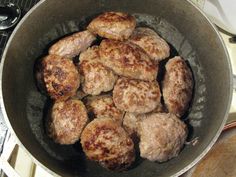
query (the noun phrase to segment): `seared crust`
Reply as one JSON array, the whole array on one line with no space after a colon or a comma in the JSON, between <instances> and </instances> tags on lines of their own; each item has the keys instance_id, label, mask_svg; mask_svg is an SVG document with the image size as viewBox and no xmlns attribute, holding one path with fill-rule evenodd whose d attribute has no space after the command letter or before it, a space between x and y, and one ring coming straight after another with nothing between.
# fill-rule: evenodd
<instances>
[{"instance_id":1,"label":"seared crust","mask_svg":"<svg viewBox=\"0 0 236 177\"><path fill-rule=\"evenodd\" d=\"M96 37L90 32L86 30L87 31L77 32L60 40L51 46L49 50L49 54L53 54L68 58L71 58L76 56L80 54L79 53L87 49L92 43L92 42L96 40Z\"/></svg>"},{"instance_id":2,"label":"seared crust","mask_svg":"<svg viewBox=\"0 0 236 177\"><path fill-rule=\"evenodd\" d=\"M102 166L111 170L123 170L130 166L135 159L135 153L133 141L129 137L123 128L118 124L109 118L99 118L94 120L88 124L82 133L81 138L81 142L83 150L89 159L99 162Z\"/></svg>"},{"instance_id":3,"label":"seared crust","mask_svg":"<svg viewBox=\"0 0 236 177\"><path fill-rule=\"evenodd\" d=\"M193 77L191 72L190 69L185 62L181 57L178 56L173 58L168 61L165 67L166 68L166 72L163 83L163 95L166 107L170 113L174 113L178 116L182 116L188 108L189 107L189 103L192 98L193 84Z\"/></svg>"},{"instance_id":4,"label":"seared crust","mask_svg":"<svg viewBox=\"0 0 236 177\"><path fill-rule=\"evenodd\" d=\"M140 156L147 159L151 161L156 161L163 162L168 160L174 157L176 157L182 148L187 137L187 133L188 133L186 125L177 117L173 114L167 113L153 113L147 115L145 119L142 119L139 123L138 130L140 137L140 142L139 146L140 150Z\"/></svg>"},{"instance_id":5,"label":"seared crust","mask_svg":"<svg viewBox=\"0 0 236 177\"><path fill-rule=\"evenodd\" d=\"M54 139L55 142L62 144L73 144L77 141L79 140L82 131L86 124L88 120L87 112L85 107L83 103L79 100L76 100L70 99L66 101L62 101L54 103L52 110L52 113L49 119L48 124L48 132L50 137Z\"/></svg>"},{"instance_id":6,"label":"seared crust","mask_svg":"<svg viewBox=\"0 0 236 177\"><path fill-rule=\"evenodd\" d=\"M159 36L156 32L149 28L144 27L140 27L135 29L130 38L129 41L139 46L148 54L151 59L156 61L160 61L170 56L170 50L169 46L166 41Z\"/></svg>"},{"instance_id":7,"label":"seared crust","mask_svg":"<svg viewBox=\"0 0 236 177\"><path fill-rule=\"evenodd\" d=\"M138 46L129 42L123 42L111 40L103 40L100 45L99 50L100 57L103 64L105 66L112 69L115 73L119 75L142 80L151 81L155 80L157 76L158 68L145 52L145 51Z\"/></svg>"},{"instance_id":8,"label":"seared crust","mask_svg":"<svg viewBox=\"0 0 236 177\"><path fill-rule=\"evenodd\" d=\"M137 80L130 79L122 77L117 80L117 81L113 91L113 99L115 104L118 109L123 110L128 112L139 113L145 113L150 112L156 108L157 106L161 104L160 100L161 96L159 86L157 82L149 82Z\"/></svg>"},{"instance_id":9,"label":"seared crust","mask_svg":"<svg viewBox=\"0 0 236 177\"><path fill-rule=\"evenodd\" d=\"M94 46L81 53L80 56L80 61L79 68L80 72L83 77L84 81L82 83L82 88L85 93L93 95L98 95L102 92L106 92L112 90L117 79L118 78L111 69L104 67L102 63L101 64L100 59L98 51L98 46Z\"/></svg>"},{"instance_id":10,"label":"seared crust","mask_svg":"<svg viewBox=\"0 0 236 177\"><path fill-rule=\"evenodd\" d=\"M132 33L136 25L136 22L134 17L126 13L118 12L106 12L93 19L92 21L87 28L87 29L95 34L97 34L102 37L108 38L109 39L120 40L124 40L129 38L129 37Z\"/></svg>"},{"instance_id":11,"label":"seared crust","mask_svg":"<svg viewBox=\"0 0 236 177\"><path fill-rule=\"evenodd\" d=\"M76 91L79 87L80 83L80 77L76 67L75 66L72 61L72 60L55 55L49 55L45 57L44 57L42 62L43 80L45 84L47 92L52 99L57 100L65 100L72 96L76 95Z\"/></svg>"},{"instance_id":12,"label":"seared crust","mask_svg":"<svg viewBox=\"0 0 236 177\"><path fill-rule=\"evenodd\" d=\"M101 95L99 96L95 96L87 98L87 101L86 106L89 112L90 112L97 118L103 118L105 117L112 118L112 119L120 124L122 123L122 119L123 119L124 112L120 110L117 108L116 107L113 101L112 96L108 95Z\"/></svg>"}]
</instances>

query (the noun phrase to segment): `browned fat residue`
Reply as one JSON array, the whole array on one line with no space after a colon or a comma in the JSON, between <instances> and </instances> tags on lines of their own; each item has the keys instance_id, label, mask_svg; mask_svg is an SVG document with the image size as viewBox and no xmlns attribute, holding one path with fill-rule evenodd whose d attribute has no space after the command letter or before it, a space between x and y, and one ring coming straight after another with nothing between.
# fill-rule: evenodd
<instances>
[{"instance_id":1,"label":"browned fat residue","mask_svg":"<svg viewBox=\"0 0 236 177\"><path fill-rule=\"evenodd\" d=\"M105 13L100 15L98 18L99 19L106 22L114 22L112 23L117 22L119 22L129 20L129 21L132 20L131 16L127 14L123 13L123 14L112 12L107 12Z\"/></svg>"},{"instance_id":2,"label":"browned fat residue","mask_svg":"<svg viewBox=\"0 0 236 177\"><path fill-rule=\"evenodd\" d=\"M60 85L58 83L54 82L51 83L51 84L54 90L55 88L56 91L60 89Z\"/></svg>"}]
</instances>

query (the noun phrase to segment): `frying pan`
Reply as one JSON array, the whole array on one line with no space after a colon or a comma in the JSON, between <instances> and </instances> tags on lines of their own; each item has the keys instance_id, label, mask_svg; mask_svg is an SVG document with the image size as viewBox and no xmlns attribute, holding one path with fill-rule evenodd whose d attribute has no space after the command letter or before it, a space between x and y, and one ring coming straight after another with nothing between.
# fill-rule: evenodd
<instances>
[{"instance_id":1,"label":"frying pan","mask_svg":"<svg viewBox=\"0 0 236 177\"><path fill-rule=\"evenodd\" d=\"M78 1L70 0L43 0L38 3L22 20L13 32L4 52L1 65L1 90L3 113L9 127L19 140L19 144L32 156L36 163L41 165L54 175L67 176L108 177L134 177L143 176L147 177L164 176L177 176L183 173L196 163L205 155L215 142L219 135L227 118L232 94L232 74L228 55L221 39L216 29L202 13L188 1L178 0L118 0L82 0ZM156 163L138 158L133 166L127 171L119 173L108 171L95 163L87 160L82 152L79 142L71 146L63 146L55 144L47 136L45 132L44 119L50 101L37 90L34 78L34 67L36 60L47 54L48 47L62 36L84 29L90 20L100 13L105 11L123 11L132 14L136 17L139 26L148 26L156 31L169 43L172 48L172 56L179 54L188 62L194 75L195 85L193 100L189 112L185 117L185 121L189 127L189 134L188 141L197 140L197 143L192 143L186 144L179 156L165 163Z\"/></svg>"}]
</instances>

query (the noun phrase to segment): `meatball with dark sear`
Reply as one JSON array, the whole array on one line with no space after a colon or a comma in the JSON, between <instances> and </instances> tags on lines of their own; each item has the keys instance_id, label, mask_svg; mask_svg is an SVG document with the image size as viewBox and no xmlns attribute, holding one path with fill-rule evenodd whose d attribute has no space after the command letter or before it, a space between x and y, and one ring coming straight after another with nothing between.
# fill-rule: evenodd
<instances>
[{"instance_id":1,"label":"meatball with dark sear","mask_svg":"<svg viewBox=\"0 0 236 177\"><path fill-rule=\"evenodd\" d=\"M193 77L190 69L187 65L186 62L180 57L178 56L173 58L168 61L165 67L166 71L162 85L163 85L163 96L165 104L169 112L172 113L176 114L177 116L181 116L185 113L189 106L189 104L192 98L193 86Z\"/></svg>"},{"instance_id":2,"label":"meatball with dark sear","mask_svg":"<svg viewBox=\"0 0 236 177\"><path fill-rule=\"evenodd\" d=\"M118 109L129 112L138 113L145 113L150 112L156 108L157 106L161 104L161 94L158 83L154 81L152 82L148 82L139 80L129 79L124 77L120 77L117 81L114 87L113 94L113 99L115 104Z\"/></svg>"},{"instance_id":3,"label":"meatball with dark sear","mask_svg":"<svg viewBox=\"0 0 236 177\"><path fill-rule=\"evenodd\" d=\"M67 58L61 57L57 55L47 55L49 56L44 57L42 61L42 69L43 81L44 81L47 92L50 97L55 100L65 100L75 95L78 88L79 88L80 82L80 76L75 65L74 66L73 61Z\"/></svg>"},{"instance_id":4,"label":"meatball with dark sear","mask_svg":"<svg viewBox=\"0 0 236 177\"><path fill-rule=\"evenodd\" d=\"M106 92L112 90L117 79L118 78L116 74L110 69L105 67L100 61L100 59L98 51L98 46L93 46L80 54L80 60L79 69L80 73L83 78L82 84L82 88L85 93L93 95L98 95L102 92Z\"/></svg>"},{"instance_id":5,"label":"meatball with dark sear","mask_svg":"<svg viewBox=\"0 0 236 177\"><path fill-rule=\"evenodd\" d=\"M111 170L115 170L119 171L127 168L133 163L135 159L135 155L134 144L123 128L117 123L110 118L98 118L100 119L95 119L87 125L82 133L81 138L81 142L83 150L89 159L99 162L102 166L106 168Z\"/></svg>"},{"instance_id":6,"label":"meatball with dark sear","mask_svg":"<svg viewBox=\"0 0 236 177\"><path fill-rule=\"evenodd\" d=\"M125 40L129 38L135 28L136 24L136 21L134 17L126 13L118 12L106 12L93 19L91 22L87 28L87 29L95 34L97 34L102 37L110 39L119 40Z\"/></svg>"},{"instance_id":7,"label":"meatball with dark sear","mask_svg":"<svg viewBox=\"0 0 236 177\"><path fill-rule=\"evenodd\" d=\"M116 107L113 101L112 96L108 95L102 95L98 96L95 96L87 98L87 101L86 106L88 110L88 112L90 112L97 118L102 118L107 117L112 118L112 119L120 124L122 123L122 119L123 119L124 112L120 110L117 108Z\"/></svg>"},{"instance_id":8,"label":"meatball with dark sear","mask_svg":"<svg viewBox=\"0 0 236 177\"><path fill-rule=\"evenodd\" d=\"M103 40L100 45L99 48L99 52L101 60L104 66L105 66L111 69L117 74L123 76L141 80L152 81L156 79L158 71L158 66L156 66L154 62L148 56L145 51L138 46L129 42L123 42L111 40Z\"/></svg>"},{"instance_id":9,"label":"meatball with dark sear","mask_svg":"<svg viewBox=\"0 0 236 177\"><path fill-rule=\"evenodd\" d=\"M139 146L140 150L140 156L149 160L154 161L163 162L175 157L178 155L184 144L187 137L188 132L187 127L180 119L173 114L169 113L153 113L151 114L147 114L147 116L139 122L138 128L138 132L140 137L140 142Z\"/></svg>"},{"instance_id":10,"label":"meatball with dark sear","mask_svg":"<svg viewBox=\"0 0 236 177\"><path fill-rule=\"evenodd\" d=\"M159 36L156 32L149 28L144 27L140 27L135 29L130 38L129 41L139 46L148 54L151 59L158 62L170 56L170 50L169 46L166 41Z\"/></svg>"},{"instance_id":11,"label":"meatball with dark sear","mask_svg":"<svg viewBox=\"0 0 236 177\"><path fill-rule=\"evenodd\" d=\"M80 52L84 51L85 50L92 44L92 42L96 40L96 38L92 33L87 30L86 31L78 32L75 33L71 35L61 39L50 47L49 52L49 54L53 54L68 58L72 58L80 54Z\"/></svg>"},{"instance_id":12,"label":"meatball with dark sear","mask_svg":"<svg viewBox=\"0 0 236 177\"><path fill-rule=\"evenodd\" d=\"M82 131L88 121L88 117L86 109L84 105L80 100L70 99L66 101L61 101L55 102L52 108L51 115L49 116L48 125L48 132L50 137L56 142L60 144L73 144L77 141L79 140Z\"/></svg>"}]
</instances>

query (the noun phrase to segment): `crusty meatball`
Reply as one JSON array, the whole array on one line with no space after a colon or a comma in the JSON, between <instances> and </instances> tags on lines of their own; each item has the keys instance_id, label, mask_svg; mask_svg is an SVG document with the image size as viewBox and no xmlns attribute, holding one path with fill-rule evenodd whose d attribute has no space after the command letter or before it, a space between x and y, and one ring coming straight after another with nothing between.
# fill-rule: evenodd
<instances>
[{"instance_id":1,"label":"crusty meatball","mask_svg":"<svg viewBox=\"0 0 236 177\"><path fill-rule=\"evenodd\" d=\"M181 57L178 56L173 58L168 61L165 67L166 71L162 85L163 85L163 96L165 104L169 112L172 113L176 114L177 116L181 116L185 113L189 106L189 104L192 98L193 84L193 77L190 69L185 62Z\"/></svg>"},{"instance_id":2,"label":"crusty meatball","mask_svg":"<svg viewBox=\"0 0 236 177\"><path fill-rule=\"evenodd\" d=\"M158 83L156 82L149 82L138 80L129 79L124 77L120 77L117 81L114 87L113 94L113 99L115 104L118 109L129 112L138 113L145 113L150 112L156 108L161 103L160 101L161 95Z\"/></svg>"},{"instance_id":3,"label":"crusty meatball","mask_svg":"<svg viewBox=\"0 0 236 177\"><path fill-rule=\"evenodd\" d=\"M45 57L44 57L42 61L42 65L43 79L47 92L52 99L57 100L65 100L72 96L76 95L76 91L79 87L80 83L80 76L75 65L74 65L72 60L56 55L49 55Z\"/></svg>"},{"instance_id":4,"label":"crusty meatball","mask_svg":"<svg viewBox=\"0 0 236 177\"><path fill-rule=\"evenodd\" d=\"M60 144L73 144L77 141L79 140L82 131L86 124L88 120L87 112L85 106L80 100L70 99L66 101L61 101L55 102L52 108L51 115L49 116L48 125L48 132L50 137L54 139L54 141Z\"/></svg>"},{"instance_id":5,"label":"crusty meatball","mask_svg":"<svg viewBox=\"0 0 236 177\"><path fill-rule=\"evenodd\" d=\"M138 130L140 138L140 142L139 146L140 150L140 156L147 159L151 161L156 161L163 162L168 160L174 157L176 157L182 148L187 137L188 130L186 125L177 117L173 114L169 113L153 113L148 115L145 119L142 119L139 123Z\"/></svg>"},{"instance_id":6,"label":"crusty meatball","mask_svg":"<svg viewBox=\"0 0 236 177\"><path fill-rule=\"evenodd\" d=\"M112 118L112 119L120 124L122 123L122 119L123 119L124 112L115 107L112 97L113 96L107 95L101 95L99 96L95 96L87 98L87 101L86 106L89 112L91 112L96 118L107 117Z\"/></svg>"},{"instance_id":7,"label":"crusty meatball","mask_svg":"<svg viewBox=\"0 0 236 177\"><path fill-rule=\"evenodd\" d=\"M76 56L80 54L79 53L87 49L92 43L92 42L96 40L96 38L92 33L87 30L86 31L78 32L75 33L60 40L50 47L49 52L49 54L53 54L68 58L71 58Z\"/></svg>"},{"instance_id":8,"label":"crusty meatball","mask_svg":"<svg viewBox=\"0 0 236 177\"><path fill-rule=\"evenodd\" d=\"M143 49L145 50L145 51L149 56L152 60L157 61L157 62L166 58L169 57L170 53L170 49L169 46L166 41L159 36L156 32L149 28L144 27L140 27L135 29L130 38L129 41L139 46Z\"/></svg>"},{"instance_id":9,"label":"crusty meatball","mask_svg":"<svg viewBox=\"0 0 236 177\"><path fill-rule=\"evenodd\" d=\"M155 65L153 61L149 58L145 51L138 46L129 42L123 42L111 40L103 40L100 45L99 50L100 57L103 64L105 66L112 69L116 74L123 76L141 80L152 81L156 79L158 70L158 66Z\"/></svg>"},{"instance_id":10,"label":"crusty meatball","mask_svg":"<svg viewBox=\"0 0 236 177\"><path fill-rule=\"evenodd\" d=\"M93 19L92 21L87 28L90 31L94 33L99 35L99 36L111 39L118 40L125 40L129 38L133 31L136 25L136 22L134 17L126 13L118 12L106 12Z\"/></svg>"},{"instance_id":11,"label":"crusty meatball","mask_svg":"<svg viewBox=\"0 0 236 177\"><path fill-rule=\"evenodd\" d=\"M123 170L129 167L135 159L135 153L133 141L129 137L123 128L117 123L110 118L98 118L100 119L95 119L87 125L82 133L81 138L81 142L83 150L89 159L99 162L102 166L108 169L113 170Z\"/></svg>"},{"instance_id":12,"label":"crusty meatball","mask_svg":"<svg viewBox=\"0 0 236 177\"><path fill-rule=\"evenodd\" d=\"M118 78L111 69L107 68L100 62L100 58L98 52L98 46L93 46L80 54L80 62L79 67L80 73L83 77L82 88L85 93L93 95L98 95L102 92L106 92L112 90L117 79Z\"/></svg>"}]
</instances>

